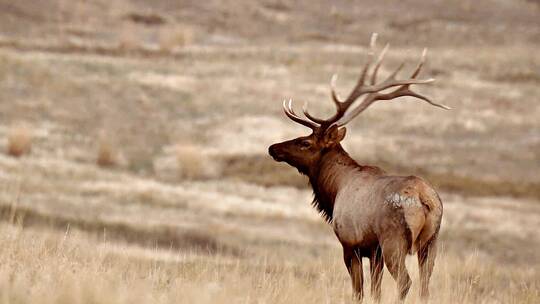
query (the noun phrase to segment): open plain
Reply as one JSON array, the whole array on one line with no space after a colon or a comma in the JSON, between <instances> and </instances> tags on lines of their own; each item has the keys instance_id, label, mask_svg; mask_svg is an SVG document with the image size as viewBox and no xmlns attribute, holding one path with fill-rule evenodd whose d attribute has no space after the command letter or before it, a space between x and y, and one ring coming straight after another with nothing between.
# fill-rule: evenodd
<instances>
[{"instance_id":1,"label":"open plain","mask_svg":"<svg viewBox=\"0 0 540 304\"><path fill-rule=\"evenodd\" d=\"M417 89L454 110L444 111L407 98L373 106L349 126L344 146L359 163L375 165L398 174L418 174L435 184L445 205L439 253L431 286L433 303L536 303L540 302L540 63L540 3L536 1L344 1L139 1L0 0L0 277L0 303L352 303L350 282L335 235L310 205L312 195L305 178L286 165L273 162L267 154L268 145L308 133L284 117L280 102L291 97L299 104L307 100L316 115L328 115L332 109L328 83L333 73L339 73L338 90L344 95L353 85L364 61L371 32L379 33L380 46L392 44L381 73L388 73L406 59L405 71L412 69L424 47L429 48L427 65L422 76L437 78L435 84ZM416 257L407 261L414 282L406 303L418 302ZM396 285L386 271L383 283L383 302L393 303Z\"/></svg>"}]
</instances>

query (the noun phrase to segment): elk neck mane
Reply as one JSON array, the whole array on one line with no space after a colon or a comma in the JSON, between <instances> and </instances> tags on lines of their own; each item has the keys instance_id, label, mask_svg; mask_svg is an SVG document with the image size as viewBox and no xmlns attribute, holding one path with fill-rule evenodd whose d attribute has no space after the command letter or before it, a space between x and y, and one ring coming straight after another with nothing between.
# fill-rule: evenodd
<instances>
[{"instance_id":1,"label":"elk neck mane","mask_svg":"<svg viewBox=\"0 0 540 304\"><path fill-rule=\"evenodd\" d=\"M308 174L310 184L313 190L314 196L312 204L327 222L332 222L333 214L334 201L340 186L344 178L346 178L351 171L361 172L362 171L376 175L381 175L385 172L377 167L360 165L353 159L349 155L340 145L339 145L327 151L324 151L320 161Z\"/></svg>"}]
</instances>

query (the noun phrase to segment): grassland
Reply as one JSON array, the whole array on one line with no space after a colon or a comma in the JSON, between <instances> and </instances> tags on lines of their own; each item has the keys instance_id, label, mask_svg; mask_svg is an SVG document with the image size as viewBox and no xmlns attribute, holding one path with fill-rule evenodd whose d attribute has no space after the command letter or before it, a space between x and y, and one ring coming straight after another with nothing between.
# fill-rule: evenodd
<instances>
[{"instance_id":1,"label":"grassland","mask_svg":"<svg viewBox=\"0 0 540 304\"><path fill-rule=\"evenodd\" d=\"M265 153L269 144L307 132L282 117L280 100L291 97L300 104L307 99L316 114L328 114L332 109L327 88L331 74L339 72L338 90L345 94L357 77L371 32L379 32L381 41L392 43L383 74L407 59L410 69L425 45L430 48L425 77L436 77L437 83L419 90L454 109L446 112L408 99L375 106L349 126L344 146L361 163L378 165L390 172L421 175L437 186L445 203L440 253L432 284L433 303L537 303L540 298L540 151L540 57L536 51L540 42L539 6L535 1L499 2L481 1L409 2L291 1L179 2L155 1L151 7L143 1L0 1L0 244L0 303L350 303L350 285L333 232L308 205L311 197L306 180L293 169L273 162ZM384 303L393 301L395 285L387 272L383 284ZM411 257L408 267L417 282L416 261ZM417 303L416 283L406 303Z\"/></svg>"}]
</instances>

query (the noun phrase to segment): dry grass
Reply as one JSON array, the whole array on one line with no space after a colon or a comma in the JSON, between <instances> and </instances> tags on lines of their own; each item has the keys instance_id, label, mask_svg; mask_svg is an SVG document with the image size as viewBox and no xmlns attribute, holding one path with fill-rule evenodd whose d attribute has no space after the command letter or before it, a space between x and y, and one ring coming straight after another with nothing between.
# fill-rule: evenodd
<instances>
[{"instance_id":1,"label":"dry grass","mask_svg":"<svg viewBox=\"0 0 540 304\"><path fill-rule=\"evenodd\" d=\"M179 177L184 179L193 180L215 177L219 174L218 164L205 154L203 147L189 143L184 143L174 146L174 154L177 162L179 173Z\"/></svg>"},{"instance_id":2,"label":"dry grass","mask_svg":"<svg viewBox=\"0 0 540 304\"><path fill-rule=\"evenodd\" d=\"M172 227L164 225L154 225L149 227L133 225L123 222L112 222L96 220L89 220L83 217L78 218L66 216L43 213L30 208L22 207L18 207L16 203L10 206L0 205L0 220L14 224L21 228L32 227L45 227L59 231L65 231L71 229L75 229L96 235L103 235L107 240L120 243L144 246L150 248L157 248L173 250L181 250L214 254L219 252L224 255L233 255L237 256L241 254L238 249L221 243L212 236L207 233L200 231L177 231Z\"/></svg>"},{"instance_id":3,"label":"dry grass","mask_svg":"<svg viewBox=\"0 0 540 304\"><path fill-rule=\"evenodd\" d=\"M419 88L420 92L455 109L447 113L409 100L378 105L347 127L346 149L362 163L379 165L390 172L421 175L438 186L445 205L439 258L432 283L433 303L538 303L539 295L540 207L538 203L540 178L540 109L537 105L540 58L538 50L538 6L527 2L454 1L450 3L413 0L406 3L333 1L200 1L189 5L173 1L108 1L0 1L0 105L0 133L7 139L5 149L9 151L11 126L25 120L36 126L32 156L20 161L0 154L0 303L350 303L350 284L334 234L309 205L311 198L306 179L285 164L277 164L266 154L269 144L307 133L283 117L279 101L291 97L300 104L307 99L315 114L325 116L333 109L328 94L328 81L333 72L340 75L338 90L343 94L355 84L371 32L380 32L381 43L393 44L380 74L386 74L401 61L414 62L424 46L431 48L423 77L437 77L435 85ZM384 303L393 302L396 285L386 272L383 285ZM95 139L103 125L114 131L115 140ZM100 170L95 163L122 168L123 154L129 161L129 170ZM411 258L408 266L417 284L416 262ZM416 284L406 303L418 303ZM192 139L174 147L183 138ZM12 142L22 141L19 133Z\"/></svg>"},{"instance_id":4,"label":"dry grass","mask_svg":"<svg viewBox=\"0 0 540 304\"><path fill-rule=\"evenodd\" d=\"M219 303L341 303L351 303L349 280L334 250L296 265L289 265L273 258L271 252L259 252L257 257L249 260L216 256L208 256L116 245L102 240L89 241L88 237L75 230L67 230L63 233L42 233L1 226L0 240L4 245L0 253L0 288L2 292L1 303ZM532 281L529 272L490 263L472 253L461 259L443 253L435 270L432 286L433 303L518 303L522 304L537 303L539 287L537 282ZM383 303L392 303L395 292L392 280L386 272L383 284ZM417 287L414 283L406 303L417 303ZM410 269L416 268L412 260L408 263ZM413 270L413 280L417 281L418 274Z\"/></svg>"},{"instance_id":5,"label":"dry grass","mask_svg":"<svg viewBox=\"0 0 540 304\"><path fill-rule=\"evenodd\" d=\"M194 32L190 29L184 26L178 25L173 26L165 26L161 27L158 31L158 44L161 50L167 52L172 52L179 48L189 45L193 43L194 36Z\"/></svg>"},{"instance_id":6,"label":"dry grass","mask_svg":"<svg viewBox=\"0 0 540 304\"><path fill-rule=\"evenodd\" d=\"M269 303L302 303L325 302L350 303L350 285L337 242L330 228L317 217L309 206L310 191L280 186L265 188L238 181L230 182L219 180L185 181L173 184L161 183L151 178L145 179L114 170L96 170L94 165L58 160L30 159L23 164L5 157L0 159L4 189L0 194L0 220L16 225L0 225L0 242L4 245L0 251L0 291L5 303L68 303L76 299L83 302L104 303L222 303L259 301ZM536 259L540 244L537 233L539 206L534 202L500 199L466 199L442 193L446 204L439 258L431 289L436 303L535 303L539 290L538 270L529 267ZM384 303L391 303L395 293L395 283L386 272L384 284ZM411 257L409 265L414 281L418 281L415 260ZM407 303L416 303L418 286L414 285ZM20 202L15 206L11 203L14 197Z\"/></svg>"},{"instance_id":7,"label":"dry grass","mask_svg":"<svg viewBox=\"0 0 540 304\"><path fill-rule=\"evenodd\" d=\"M12 128L9 132L7 139L7 149L6 154L16 157L20 157L31 152L32 142L32 132L28 127L24 126L17 126Z\"/></svg>"}]
</instances>

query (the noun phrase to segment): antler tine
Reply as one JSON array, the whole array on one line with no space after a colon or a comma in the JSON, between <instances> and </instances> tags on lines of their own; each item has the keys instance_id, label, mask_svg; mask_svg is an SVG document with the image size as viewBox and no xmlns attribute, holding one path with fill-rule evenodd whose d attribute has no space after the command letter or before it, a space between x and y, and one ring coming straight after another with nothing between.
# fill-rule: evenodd
<instances>
[{"instance_id":1,"label":"antler tine","mask_svg":"<svg viewBox=\"0 0 540 304\"><path fill-rule=\"evenodd\" d=\"M397 81L395 80L395 76L400 71L403 66L403 64L384 81L380 84L375 84L378 71L384 59L384 57L389 48L389 43L385 46L375 61L375 65L372 73L368 76L371 67L374 62L375 52L375 47L377 39L377 35L375 32L371 37L368 58L363 68L360 76L355 86L347 98L343 102L336 92L337 73L333 75L330 82L331 96L337 110L333 116L327 119L319 119L310 114L307 109L307 104L304 105L303 112L308 119L319 124L328 126L341 119L347 111L360 96L369 93L373 93L395 86L401 86L405 84L430 82L432 80L419 80ZM365 84L368 77L371 79L369 79L370 85Z\"/></svg>"},{"instance_id":2,"label":"antler tine","mask_svg":"<svg viewBox=\"0 0 540 304\"><path fill-rule=\"evenodd\" d=\"M341 102L339 95L336 92L336 84L338 76L337 74L333 74L333 75L330 82L331 92L332 99L336 105L339 105Z\"/></svg>"},{"instance_id":3,"label":"antler tine","mask_svg":"<svg viewBox=\"0 0 540 304\"><path fill-rule=\"evenodd\" d=\"M307 107L308 109L308 102L306 101L303 106L303 112L306 117L312 121L318 123L318 124L322 124L326 121L325 120L317 118L313 116L309 113Z\"/></svg>"},{"instance_id":4,"label":"antler tine","mask_svg":"<svg viewBox=\"0 0 540 304\"><path fill-rule=\"evenodd\" d=\"M411 76L412 79L414 79L417 77L421 70L425 62L425 60L427 53L427 48L424 48L421 58L417 66L417 67Z\"/></svg>"},{"instance_id":5,"label":"antler tine","mask_svg":"<svg viewBox=\"0 0 540 304\"><path fill-rule=\"evenodd\" d=\"M294 111L292 107L292 99L289 99L289 101L284 100L283 103L283 108L286 115L292 120L296 122L314 130L319 127L318 125L313 122L310 121L302 118L297 115Z\"/></svg>"},{"instance_id":6,"label":"antler tine","mask_svg":"<svg viewBox=\"0 0 540 304\"><path fill-rule=\"evenodd\" d=\"M376 62L376 64L372 74L371 81L371 85L374 85L376 82L377 74L386 53L389 48L389 44L386 44L386 45L380 54Z\"/></svg>"},{"instance_id":7,"label":"antler tine","mask_svg":"<svg viewBox=\"0 0 540 304\"><path fill-rule=\"evenodd\" d=\"M451 110L452 108L443 104L439 104L434 102L426 96L419 94L409 89L407 84L407 86L403 86L397 89L392 92L384 94L378 93L374 93L367 96L362 103L355 108L351 111L346 113L343 117L331 125L336 125L340 127L346 124L370 106L370 105L379 100L391 100L400 97L408 96L417 98L426 102L434 106L447 110Z\"/></svg>"},{"instance_id":8,"label":"antler tine","mask_svg":"<svg viewBox=\"0 0 540 304\"><path fill-rule=\"evenodd\" d=\"M443 109L450 110L451 108L443 104L439 104L434 102L426 96L417 93L411 90L410 86L414 84L426 84L435 81L432 78L424 80L420 80L416 79L424 65L427 52L427 49L424 49L420 60L416 68L411 75L410 79L400 80L396 80L395 77L405 64L403 63L384 81L378 85L372 84L371 87L365 89L363 93L370 93L360 104L350 111L346 113L331 125L343 126L359 114L376 101L381 100L391 100L400 97L408 96L420 99L432 105ZM391 92L383 94L379 92L392 87L399 87ZM372 83L374 78L372 74Z\"/></svg>"},{"instance_id":9,"label":"antler tine","mask_svg":"<svg viewBox=\"0 0 540 304\"><path fill-rule=\"evenodd\" d=\"M373 62L375 52L375 48L376 42L378 35L377 33L373 33L370 40L370 48L368 54L368 59L357 85L353 91L353 92L365 83L365 79Z\"/></svg>"},{"instance_id":10,"label":"antler tine","mask_svg":"<svg viewBox=\"0 0 540 304\"><path fill-rule=\"evenodd\" d=\"M336 88L337 74L334 74L330 82L331 96L337 110L333 116L327 119L322 119L315 117L308 112L308 103L306 102L303 107L303 112L307 120L296 115L292 107L292 100L289 100L288 106L285 100L283 106L288 117L297 122L313 129L320 128L326 129L334 125L343 126L375 102L381 100L390 100L405 96L413 97L422 100L431 105L445 109L452 109L445 105L436 103L427 97L410 90L410 86L416 84L427 84L433 82L435 79L416 79L424 66L427 53L427 49L423 50L419 63L412 73L410 78L401 80L395 79L404 66L404 62L399 65L384 81L377 83L377 75L384 59L384 57L389 48L389 43L384 47L374 63L374 52L377 35L375 32L371 38L368 59L355 86L347 98L343 102L336 92ZM356 105L355 101L362 95L366 95L360 104ZM396 88L388 93L382 93L385 89ZM371 67L373 63L375 64L373 70L369 76ZM369 84L365 84L366 78L369 78Z\"/></svg>"},{"instance_id":11,"label":"antler tine","mask_svg":"<svg viewBox=\"0 0 540 304\"><path fill-rule=\"evenodd\" d=\"M395 98L403 96L408 96L417 98L423 100L432 105L438 107L449 110L452 108L442 104L438 104L432 101L427 97L410 90L410 86L413 84L406 84L401 86L396 90L387 94L380 94L377 100L386 100ZM424 64L427 53L427 48L424 48L422 53L421 58L416 68L413 72L410 77L412 79L416 79L420 72ZM431 82L435 79L429 79L425 81Z\"/></svg>"},{"instance_id":12,"label":"antler tine","mask_svg":"<svg viewBox=\"0 0 540 304\"><path fill-rule=\"evenodd\" d=\"M404 85L409 86L415 84L425 84L430 83L435 80L432 78L421 80L415 79L420 72L425 62L426 55L427 53L427 49L424 49L422 54L421 59L417 67L409 79L401 80L396 80L397 75L403 68L406 62L402 62L395 71L391 73L384 81L379 84L374 84L364 89L363 93L373 93L382 91L386 89L398 86L399 87Z\"/></svg>"},{"instance_id":13,"label":"antler tine","mask_svg":"<svg viewBox=\"0 0 540 304\"><path fill-rule=\"evenodd\" d=\"M377 38L377 33L373 33L371 37L370 44L370 49L368 53L368 59L361 73L361 75L351 93L346 99L345 101L340 104L340 110L344 112L358 97L365 93L363 91L366 77L373 62L374 55L374 51Z\"/></svg>"},{"instance_id":14,"label":"antler tine","mask_svg":"<svg viewBox=\"0 0 540 304\"><path fill-rule=\"evenodd\" d=\"M405 84L396 90L387 94L383 94L379 95L378 100L386 100L395 98L403 96L408 96L417 98L422 100L434 106L442 108L448 110L452 109L445 105L436 103L432 101L427 97L410 90L410 86L413 84ZM412 79L416 79L420 72L424 64L427 53L427 48L424 48L422 53L421 58L416 68L413 72L410 77ZM427 79L429 80L433 81L435 79Z\"/></svg>"},{"instance_id":15,"label":"antler tine","mask_svg":"<svg viewBox=\"0 0 540 304\"><path fill-rule=\"evenodd\" d=\"M325 124L329 124L333 122L338 119L338 115L343 111L342 107L343 103L340 98L336 92L336 83L338 75L333 73L330 83L331 93L332 99L336 107L337 111L338 112L328 119L322 119L315 117L309 113L307 108L308 102L306 101L303 106L303 112L306 117L312 121L317 123L321 125Z\"/></svg>"},{"instance_id":16,"label":"antler tine","mask_svg":"<svg viewBox=\"0 0 540 304\"><path fill-rule=\"evenodd\" d=\"M432 100L425 96L417 93L409 89L407 89L405 93L400 94L399 96L389 98L392 99L398 97L404 96L408 96L417 98L422 100L434 106L447 110L451 110L452 108L443 104L439 104L432 101Z\"/></svg>"},{"instance_id":17,"label":"antler tine","mask_svg":"<svg viewBox=\"0 0 540 304\"><path fill-rule=\"evenodd\" d=\"M343 114L354 102L357 98L365 94L379 92L393 87L397 87L405 85L420 84L426 84L434 81L434 79L419 80L414 78L402 80L396 80L397 74L401 71L405 64L405 62L401 63L396 70L392 73L382 82L378 84L374 84L379 69L386 53L389 48L389 44L385 46L378 58L373 72L371 76L371 85L364 85L365 79L367 75L369 68L373 62L375 41L376 41L377 34L373 34L370 45L369 59L365 66L357 83L350 95L345 101L338 103L338 108ZM413 76L417 75L423 65L423 58Z\"/></svg>"}]
</instances>

